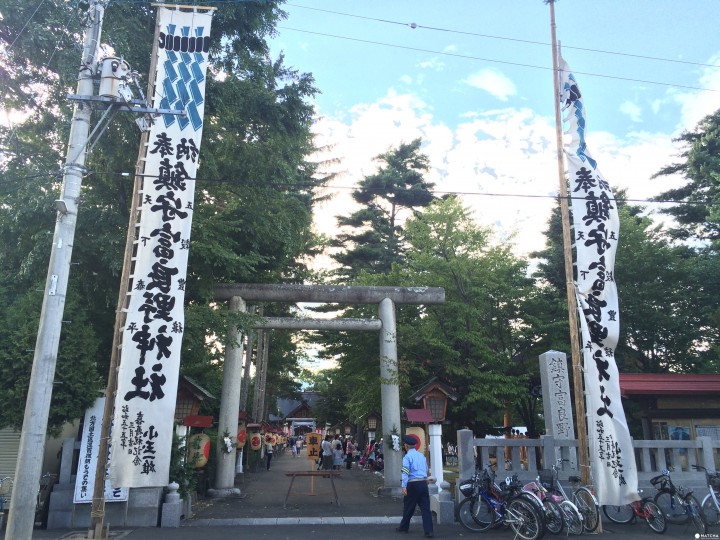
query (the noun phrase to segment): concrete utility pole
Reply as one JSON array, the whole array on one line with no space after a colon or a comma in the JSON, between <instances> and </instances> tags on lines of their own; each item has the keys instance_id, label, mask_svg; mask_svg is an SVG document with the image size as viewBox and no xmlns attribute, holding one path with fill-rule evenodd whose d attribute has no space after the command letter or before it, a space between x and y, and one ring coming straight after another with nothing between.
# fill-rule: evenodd
<instances>
[{"instance_id":1,"label":"concrete utility pole","mask_svg":"<svg viewBox=\"0 0 720 540\"><path fill-rule=\"evenodd\" d=\"M71 127L64 171L61 197L55 203L57 216L31 375L27 397L15 476L5 537L14 540L31 540L34 524L36 501L40 481L53 382L54 378L74 239L92 108L90 104L81 101L75 107ZM83 51L78 77L77 94L81 96L93 96L93 79L96 63L96 53L100 39L105 4L105 0L91 0L88 12L88 26L85 31Z\"/></svg>"}]
</instances>

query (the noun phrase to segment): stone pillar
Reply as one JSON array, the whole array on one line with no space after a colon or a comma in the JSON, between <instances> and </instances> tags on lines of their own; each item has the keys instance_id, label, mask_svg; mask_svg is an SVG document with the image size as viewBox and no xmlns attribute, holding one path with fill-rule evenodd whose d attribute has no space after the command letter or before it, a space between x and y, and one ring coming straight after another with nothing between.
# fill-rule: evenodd
<instances>
[{"instance_id":1,"label":"stone pillar","mask_svg":"<svg viewBox=\"0 0 720 540\"><path fill-rule=\"evenodd\" d=\"M228 453L224 452L223 435L226 431L236 443L239 410L243 349L243 337L239 328L233 326L228 333L228 343L226 347L223 371L223 380L220 409L218 424L218 438L216 448L217 465L215 479L215 489L208 490L208 496L217 497L240 496L240 490L234 487L236 451ZM241 297L233 297L230 301L230 312L245 311L245 303Z\"/></svg>"},{"instance_id":2,"label":"stone pillar","mask_svg":"<svg viewBox=\"0 0 720 540\"><path fill-rule=\"evenodd\" d=\"M380 362L381 384L382 418L382 425L384 434L390 434L394 428L399 434L401 429L397 351L396 318L394 302L386 297L379 305L379 318L382 323L382 328L380 332ZM391 442L389 438L385 443L384 458L384 486L379 491L384 495L401 496L401 478L402 452L391 451ZM388 438L378 433L377 438Z\"/></svg>"},{"instance_id":3,"label":"stone pillar","mask_svg":"<svg viewBox=\"0 0 720 540\"><path fill-rule=\"evenodd\" d=\"M561 352L551 350L543 354L539 358L546 435L550 435L557 439L575 439L572 405L566 354ZM574 467L577 467L577 454L575 449L571 449L570 457ZM548 468L553 464L545 462L543 467ZM559 449L555 459L560 456Z\"/></svg>"},{"instance_id":4,"label":"stone pillar","mask_svg":"<svg viewBox=\"0 0 720 540\"><path fill-rule=\"evenodd\" d=\"M476 464L475 458L474 435L472 431L468 429L462 429L457 431L457 439L458 443L457 447L459 468L459 478L463 480L468 479L475 472Z\"/></svg>"},{"instance_id":5,"label":"stone pillar","mask_svg":"<svg viewBox=\"0 0 720 540\"><path fill-rule=\"evenodd\" d=\"M430 467L432 474L436 479L437 484L440 490L444 489L444 480L442 458L442 439L441 441L442 428L440 424L429 424L429 439L430 461Z\"/></svg>"}]
</instances>

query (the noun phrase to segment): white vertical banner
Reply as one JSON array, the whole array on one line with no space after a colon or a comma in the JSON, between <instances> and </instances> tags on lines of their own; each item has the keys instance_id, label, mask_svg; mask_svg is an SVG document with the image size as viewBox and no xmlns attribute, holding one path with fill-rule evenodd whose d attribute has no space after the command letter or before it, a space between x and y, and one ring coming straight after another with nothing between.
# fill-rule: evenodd
<instances>
[{"instance_id":1,"label":"white vertical banner","mask_svg":"<svg viewBox=\"0 0 720 540\"><path fill-rule=\"evenodd\" d=\"M105 398L101 397L96 399L92 407L86 410L84 418L75 488L73 500L74 503L91 503L94 492L94 487L103 417ZM125 488L113 488L110 481L106 478L104 489L105 502L127 501L129 491ZM109 453L107 462L111 462L111 457Z\"/></svg>"},{"instance_id":2,"label":"white vertical banner","mask_svg":"<svg viewBox=\"0 0 720 540\"><path fill-rule=\"evenodd\" d=\"M565 114L566 133L569 137L564 146L567 163L576 256L576 292L581 329L591 467L592 476L600 504L623 505L638 499L637 486L637 472L631 438L620 396L619 375L614 355L619 337L619 305L614 273L615 258L619 237L619 220L616 201L609 185L598 169L586 146L586 124L584 103L575 79L566 62L560 58L560 98Z\"/></svg>"},{"instance_id":3,"label":"white vertical banner","mask_svg":"<svg viewBox=\"0 0 720 540\"><path fill-rule=\"evenodd\" d=\"M159 6L157 15L160 32L156 50L155 92L151 99L154 108L184 110L186 116L160 115L151 127L145 154L145 165L139 227L130 299L124 330L112 435L113 458L110 469L113 485L125 487L166 486L169 480L169 468L184 321L184 295L193 211L195 180L202 134L206 75L212 11L184 11Z\"/></svg>"}]
</instances>

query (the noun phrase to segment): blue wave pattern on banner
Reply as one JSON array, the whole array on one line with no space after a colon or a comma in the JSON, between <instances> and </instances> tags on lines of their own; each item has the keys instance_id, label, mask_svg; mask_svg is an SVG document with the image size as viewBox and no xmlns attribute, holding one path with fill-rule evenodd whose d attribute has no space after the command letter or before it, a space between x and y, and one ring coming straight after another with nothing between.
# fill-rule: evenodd
<instances>
[{"instance_id":1,"label":"blue wave pattern on banner","mask_svg":"<svg viewBox=\"0 0 720 540\"><path fill-rule=\"evenodd\" d=\"M194 131L198 131L202 127L203 119L197 108L203 103L203 96L199 85L204 82L205 77L200 66L207 60L202 52L178 52L167 50L167 55L164 63L166 75L161 84L165 94L160 103L161 108L183 110L187 113L185 117L168 114L162 115L166 127L171 126L177 121L182 130L191 124ZM191 27L182 26L179 35L186 38L190 36ZM175 35L177 28L175 24L169 24L167 28L169 37ZM195 32L196 38L203 38L204 27L196 27Z\"/></svg>"}]
</instances>

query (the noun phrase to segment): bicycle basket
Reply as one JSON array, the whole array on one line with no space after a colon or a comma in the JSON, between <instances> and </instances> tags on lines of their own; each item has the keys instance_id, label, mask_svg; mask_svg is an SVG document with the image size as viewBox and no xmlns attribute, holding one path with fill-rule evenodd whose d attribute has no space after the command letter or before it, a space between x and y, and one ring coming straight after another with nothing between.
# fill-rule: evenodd
<instances>
[{"instance_id":1,"label":"bicycle basket","mask_svg":"<svg viewBox=\"0 0 720 540\"><path fill-rule=\"evenodd\" d=\"M540 470L539 473L539 480L542 485L547 488L551 488L554 487L554 472L550 470Z\"/></svg>"},{"instance_id":2,"label":"bicycle basket","mask_svg":"<svg viewBox=\"0 0 720 540\"><path fill-rule=\"evenodd\" d=\"M711 487L717 490L720 489L720 475L714 475L712 476L708 476L708 481Z\"/></svg>"},{"instance_id":3,"label":"bicycle basket","mask_svg":"<svg viewBox=\"0 0 720 540\"><path fill-rule=\"evenodd\" d=\"M475 483L471 480L464 480L459 483L459 489L463 496L468 497L473 495Z\"/></svg>"}]
</instances>

